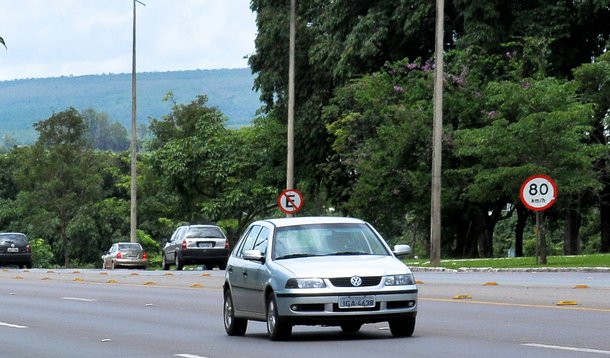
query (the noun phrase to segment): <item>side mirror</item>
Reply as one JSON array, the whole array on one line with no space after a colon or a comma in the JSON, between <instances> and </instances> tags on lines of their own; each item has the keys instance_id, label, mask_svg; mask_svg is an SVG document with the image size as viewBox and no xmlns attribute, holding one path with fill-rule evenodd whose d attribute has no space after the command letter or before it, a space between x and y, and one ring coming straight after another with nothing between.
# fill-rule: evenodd
<instances>
[{"instance_id":1,"label":"side mirror","mask_svg":"<svg viewBox=\"0 0 610 358\"><path fill-rule=\"evenodd\" d=\"M395 245L393 251L394 255L397 256L403 256L407 255L411 253L411 247L408 245Z\"/></svg>"},{"instance_id":2,"label":"side mirror","mask_svg":"<svg viewBox=\"0 0 610 358\"><path fill-rule=\"evenodd\" d=\"M264 262L265 259L263 253L259 250L247 250L243 252L243 257L245 260L254 261Z\"/></svg>"}]
</instances>

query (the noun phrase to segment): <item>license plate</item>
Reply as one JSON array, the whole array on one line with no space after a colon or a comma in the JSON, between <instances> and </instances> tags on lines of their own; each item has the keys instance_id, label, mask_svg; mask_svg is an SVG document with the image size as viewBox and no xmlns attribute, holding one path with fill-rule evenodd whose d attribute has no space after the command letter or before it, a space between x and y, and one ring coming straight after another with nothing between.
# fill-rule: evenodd
<instances>
[{"instance_id":1,"label":"license plate","mask_svg":"<svg viewBox=\"0 0 610 358\"><path fill-rule=\"evenodd\" d=\"M7 252L12 252L10 253L19 252L19 248L7 248Z\"/></svg>"},{"instance_id":2,"label":"license plate","mask_svg":"<svg viewBox=\"0 0 610 358\"><path fill-rule=\"evenodd\" d=\"M363 308L374 307L376 303L375 300L375 296L340 296L338 304L339 308Z\"/></svg>"},{"instance_id":3,"label":"license plate","mask_svg":"<svg viewBox=\"0 0 610 358\"><path fill-rule=\"evenodd\" d=\"M204 248L210 248L212 247L212 243L211 243L205 242L207 243L199 243L199 247Z\"/></svg>"}]
</instances>

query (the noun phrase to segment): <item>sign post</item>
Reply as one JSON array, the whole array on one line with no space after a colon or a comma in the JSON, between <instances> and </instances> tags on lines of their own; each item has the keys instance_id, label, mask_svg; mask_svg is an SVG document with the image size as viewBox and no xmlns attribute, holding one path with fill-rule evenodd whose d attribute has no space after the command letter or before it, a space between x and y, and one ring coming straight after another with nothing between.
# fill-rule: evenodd
<instances>
[{"instance_id":1,"label":"sign post","mask_svg":"<svg viewBox=\"0 0 610 358\"><path fill-rule=\"evenodd\" d=\"M299 190L293 189L286 189L278 196L277 200L280 210L289 215L295 214L301 210L303 206L304 202L302 195Z\"/></svg>"},{"instance_id":2,"label":"sign post","mask_svg":"<svg viewBox=\"0 0 610 358\"><path fill-rule=\"evenodd\" d=\"M535 230L537 238L537 260L538 264L547 264L546 241L543 228L544 226L544 219L543 212L555 203L557 195L557 187L555 183L549 176L538 174L530 177L523 182L520 192L521 201L527 208L536 212L536 226Z\"/></svg>"}]
</instances>

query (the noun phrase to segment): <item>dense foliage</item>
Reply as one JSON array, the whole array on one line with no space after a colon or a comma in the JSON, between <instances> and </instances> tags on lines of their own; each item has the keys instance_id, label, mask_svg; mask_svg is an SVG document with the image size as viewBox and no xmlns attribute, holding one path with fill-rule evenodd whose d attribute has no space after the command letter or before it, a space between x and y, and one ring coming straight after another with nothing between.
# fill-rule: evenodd
<instances>
[{"instance_id":1,"label":"dense foliage","mask_svg":"<svg viewBox=\"0 0 610 358\"><path fill-rule=\"evenodd\" d=\"M610 109L610 56L606 52L610 35L610 0L479 2L456 0L446 2L443 130L442 253L444 257L504 257L511 248L517 256L534 254L533 215L519 201L519 186L531 174L544 173L556 179L559 192L557 203L545 212L551 254L610 252L610 159L608 125ZM434 9L433 1L379 0L366 2L315 0L297 2L296 85L296 185L306 197L302 215L348 215L368 219L390 242L408 241L422 257L428 255L430 199ZM170 95L171 113L151 121L138 158L139 238L154 252L181 222L221 224L234 243L244 226L258 217L282 216L275 201L285 182L289 0L251 0L251 9L257 13L256 53L248 59L264 106L250 126L230 128L225 113L208 104L207 95L200 94L190 103L180 104ZM80 113L70 108L35 124L39 139L31 146L13 148L0 156L0 229L27 232L34 240L39 265L98 264L99 254L116 241L129 239L129 156L126 150L126 131L105 114L91 109Z\"/></svg>"}]
</instances>

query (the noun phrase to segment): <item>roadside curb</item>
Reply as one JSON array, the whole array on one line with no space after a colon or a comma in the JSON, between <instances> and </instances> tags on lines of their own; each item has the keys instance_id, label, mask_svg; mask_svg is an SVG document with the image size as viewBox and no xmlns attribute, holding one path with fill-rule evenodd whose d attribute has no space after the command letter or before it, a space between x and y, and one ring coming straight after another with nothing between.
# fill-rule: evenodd
<instances>
[{"instance_id":1,"label":"roadside curb","mask_svg":"<svg viewBox=\"0 0 610 358\"><path fill-rule=\"evenodd\" d=\"M533 272L531 273L540 272L574 272L597 273L610 273L610 268L602 267L567 267L557 268L553 267L531 268L459 268L455 269L440 267L424 267L410 266L411 271L416 272L448 272L452 273L467 272Z\"/></svg>"}]
</instances>

